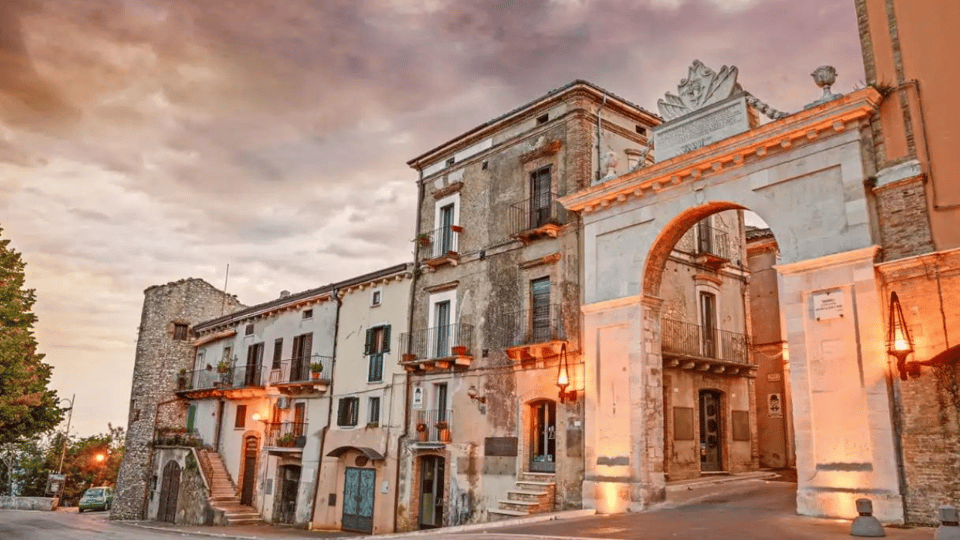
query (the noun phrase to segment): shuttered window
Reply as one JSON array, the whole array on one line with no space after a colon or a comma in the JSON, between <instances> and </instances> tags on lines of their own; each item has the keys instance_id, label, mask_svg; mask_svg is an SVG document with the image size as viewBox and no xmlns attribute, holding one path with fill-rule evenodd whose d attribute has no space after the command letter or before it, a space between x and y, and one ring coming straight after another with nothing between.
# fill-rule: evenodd
<instances>
[{"instance_id":1,"label":"shuttered window","mask_svg":"<svg viewBox=\"0 0 960 540\"><path fill-rule=\"evenodd\" d=\"M379 424L380 418L380 397L370 397L368 401L368 423L375 424Z\"/></svg>"},{"instance_id":2,"label":"shuttered window","mask_svg":"<svg viewBox=\"0 0 960 540\"><path fill-rule=\"evenodd\" d=\"M383 359L384 353L390 352L390 325L383 325L370 328L366 331L365 353L368 357L369 364L368 369L368 382L378 382L382 381L383 375Z\"/></svg>"},{"instance_id":3,"label":"shuttered window","mask_svg":"<svg viewBox=\"0 0 960 540\"><path fill-rule=\"evenodd\" d=\"M275 340L274 352L273 356L272 369L276 370L281 368L283 338Z\"/></svg>"},{"instance_id":4,"label":"shuttered window","mask_svg":"<svg viewBox=\"0 0 960 540\"><path fill-rule=\"evenodd\" d=\"M244 428L245 426L246 414L247 406L239 404L236 407L235 428Z\"/></svg>"},{"instance_id":5,"label":"shuttered window","mask_svg":"<svg viewBox=\"0 0 960 540\"><path fill-rule=\"evenodd\" d=\"M356 426L358 421L358 412L359 398L355 397L348 397L339 399L338 410L338 415L337 426Z\"/></svg>"},{"instance_id":6,"label":"shuttered window","mask_svg":"<svg viewBox=\"0 0 960 540\"><path fill-rule=\"evenodd\" d=\"M550 340L550 277L531 280L531 343L543 343Z\"/></svg>"}]
</instances>

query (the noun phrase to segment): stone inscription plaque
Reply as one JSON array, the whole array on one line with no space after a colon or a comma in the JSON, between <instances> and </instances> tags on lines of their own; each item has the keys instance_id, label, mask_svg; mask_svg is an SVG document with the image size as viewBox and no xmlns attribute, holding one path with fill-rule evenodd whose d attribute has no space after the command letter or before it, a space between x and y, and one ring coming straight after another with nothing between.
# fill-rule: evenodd
<instances>
[{"instance_id":1,"label":"stone inscription plaque","mask_svg":"<svg viewBox=\"0 0 960 540\"><path fill-rule=\"evenodd\" d=\"M844 308L843 295L839 289L830 291L815 293L812 295L814 316L817 321L834 319L843 317Z\"/></svg>"},{"instance_id":2,"label":"stone inscription plaque","mask_svg":"<svg viewBox=\"0 0 960 540\"><path fill-rule=\"evenodd\" d=\"M582 457L582 430L578 429L568 429L566 432L566 453L567 457Z\"/></svg>"},{"instance_id":3,"label":"stone inscription plaque","mask_svg":"<svg viewBox=\"0 0 960 540\"><path fill-rule=\"evenodd\" d=\"M732 437L734 441L750 441L749 412L747 411L732 411Z\"/></svg>"},{"instance_id":4,"label":"stone inscription plaque","mask_svg":"<svg viewBox=\"0 0 960 540\"><path fill-rule=\"evenodd\" d=\"M673 407L674 440L694 440L694 409L686 407Z\"/></svg>"},{"instance_id":5,"label":"stone inscription plaque","mask_svg":"<svg viewBox=\"0 0 960 540\"><path fill-rule=\"evenodd\" d=\"M484 452L485 456L515 457L518 455L518 439L515 437L485 437Z\"/></svg>"},{"instance_id":6,"label":"stone inscription plaque","mask_svg":"<svg viewBox=\"0 0 960 540\"><path fill-rule=\"evenodd\" d=\"M690 152L732 136L748 131L750 127L746 98L742 95L665 123L654 128L654 149L656 161L664 161L685 153Z\"/></svg>"}]
</instances>

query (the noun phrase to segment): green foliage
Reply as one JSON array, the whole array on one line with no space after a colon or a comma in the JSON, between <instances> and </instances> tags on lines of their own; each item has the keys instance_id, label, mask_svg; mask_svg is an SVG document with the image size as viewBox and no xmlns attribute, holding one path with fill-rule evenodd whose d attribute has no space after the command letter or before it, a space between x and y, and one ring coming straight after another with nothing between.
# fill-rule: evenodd
<instances>
[{"instance_id":1,"label":"green foliage","mask_svg":"<svg viewBox=\"0 0 960 540\"><path fill-rule=\"evenodd\" d=\"M0 238L0 444L27 440L56 426L62 420L63 410L59 408L56 392L47 388L53 367L43 362L44 355L36 352L37 346L32 327L38 320L31 310L35 300L34 289L25 289L24 263L21 259L20 254L9 247L9 240Z\"/></svg>"}]
</instances>

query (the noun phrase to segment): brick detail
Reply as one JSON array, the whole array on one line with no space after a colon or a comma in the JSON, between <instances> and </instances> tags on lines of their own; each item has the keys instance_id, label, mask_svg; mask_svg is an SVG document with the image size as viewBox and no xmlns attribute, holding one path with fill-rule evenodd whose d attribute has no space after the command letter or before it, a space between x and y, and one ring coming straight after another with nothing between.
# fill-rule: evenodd
<instances>
[{"instance_id":1,"label":"brick detail","mask_svg":"<svg viewBox=\"0 0 960 540\"><path fill-rule=\"evenodd\" d=\"M934 250L928 215L924 180L922 176L899 181L873 190L876 200L881 243L883 250L883 260L888 261L928 253Z\"/></svg>"}]
</instances>

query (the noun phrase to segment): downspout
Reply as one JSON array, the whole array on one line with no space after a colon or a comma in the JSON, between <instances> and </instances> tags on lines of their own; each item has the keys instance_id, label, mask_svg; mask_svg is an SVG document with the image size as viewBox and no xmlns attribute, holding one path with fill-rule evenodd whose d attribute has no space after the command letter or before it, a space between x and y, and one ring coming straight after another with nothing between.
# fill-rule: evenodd
<instances>
[{"instance_id":1,"label":"downspout","mask_svg":"<svg viewBox=\"0 0 960 540\"><path fill-rule=\"evenodd\" d=\"M601 144L602 137L601 133L601 113L606 104L607 98L606 94L603 94L602 102L597 111L597 167L594 181L599 180L602 176Z\"/></svg>"},{"instance_id":2,"label":"downspout","mask_svg":"<svg viewBox=\"0 0 960 540\"><path fill-rule=\"evenodd\" d=\"M322 460L324 456L325 442L326 436L331 424L332 418L333 402L335 379L335 367L337 356L337 338L339 335L339 321L342 302L339 295L340 289L335 287L331 293L332 297L337 303L337 307L335 317L335 323L331 364L330 369L330 384L328 388L328 416L326 424L321 431L318 460L315 484L315 494L312 502L310 516L308 524L308 529L312 529L318 497L320 497L322 464Z\"/></svg>"},{"instance_id":3,"label":"downspout","mask_svg":"<svg viewBox=\"0 0 960 540\"><path fill-rule=\"evenodd\" d=\"M399 517L400 499L399 494L401 463L400 451L402 444L408 437L408 429L410 418L411 384L410 373L404 370L405 387L404 402L404 418L402 430L397 440L397 463L394 488L395 492L394 517L393 529L396 533ZM419 265L418 250L418 244L414 241L413 254L413 264L409 301L407 333L411 333L413 329L413 303L415 296ZM418 168L419 177L418 182L418 199L415 230L415 234L419 234L422 223L422 208L425 190L423 182L423 168ZM405 354L401 347L400 354Z\"/></svg>"}]
</instances>

